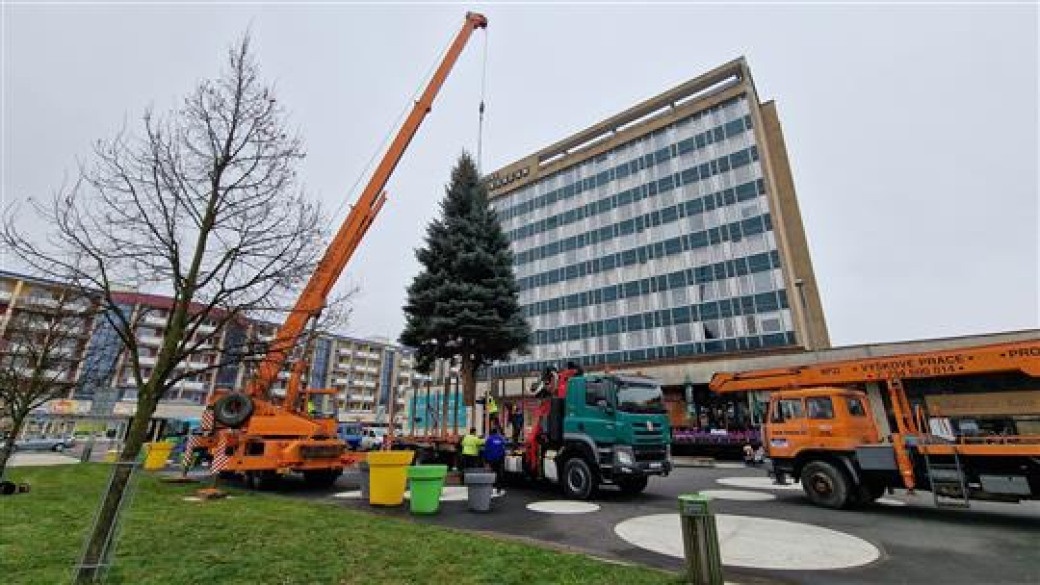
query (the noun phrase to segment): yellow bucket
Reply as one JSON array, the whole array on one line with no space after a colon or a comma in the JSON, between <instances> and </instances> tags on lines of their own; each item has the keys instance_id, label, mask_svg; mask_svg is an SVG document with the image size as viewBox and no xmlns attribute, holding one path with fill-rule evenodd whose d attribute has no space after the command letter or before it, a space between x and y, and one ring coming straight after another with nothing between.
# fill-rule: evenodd
<instances>
[{"instance_id":1,"label":"yellow bucket","mask_svg":"<svg viewBox=\"0 0 1040 585\"><path fill-rule=\"evenodd\" d=\"M402 505L407 479L407 470L413 459L414 451L374 451L367 454L370 473L369 503L373 505L393 506Z\"/></svg>"},{"instance_id":2,"label":"yellow bucket","mask_svg":"<svg viewBox=\"0 0 1040 585\"><path fill-rule=\"evenodd\" d=\"M164 468L171 452L175 444L168 442L155 442L148 444L148 450L146 459L144 463L144 469L149 471L160 470Z\"/></svg>"}]
</instances>

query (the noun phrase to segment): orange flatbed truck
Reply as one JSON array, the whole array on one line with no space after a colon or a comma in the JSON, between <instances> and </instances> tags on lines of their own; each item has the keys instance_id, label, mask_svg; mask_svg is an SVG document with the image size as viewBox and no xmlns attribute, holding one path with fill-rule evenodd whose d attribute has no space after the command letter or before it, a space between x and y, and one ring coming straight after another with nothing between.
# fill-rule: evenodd
<instances>
[{"instance_id":1,"label":"orange flatbed truck","mask_svg":"<svg viewBox=\"0 0 1040 585\"><path fill-rule=\"evenodd\" d=\"M289 472L301 472L308 483L315 485L330 485L342 474L344 467L359 461L365 454L349 451L345 441L338 437L334 389L304 389L303 378L307 370L306 351L299 351L304 335L325 308L330 292L386 200L385 186L419 127L432 108L433 101L473 32L487 27L486 17L475 13L467 13L465 20L422 94L416 102L311 276L295 305L273 339L255 375L243 392L215 392L208 403L214 423L198 444L208 450L219 471L243 476L249 483L258 487L270 484ZM297 355L283 398L272 394L271 388L293 353Z\"/></svg>"},{"instance_id":2,"label":"orange flatbed truck","mask_svg":"<svg viewBox=\"0 0 1040 585\"><path fill-rule=\"evenodd\" d=\"M815 504L832 508L843 508L871 502L891 488L931 490L937 507L968 507L970 500L1017 501L1040 499L1040 436L953 436L950 432L935 435L929 422L944 422L943 412L927 412L925 405L911 406L903 383L908 380L992 374L1012 374L1034 379L1033 389L1040 389L1040 340L964 348L735 373L716 373L708 386L716 393L770 391L769 409L762 436L769 458L769 473L781 482L788 476L799 480L806 495ZM853 386L874 382L883 386L894 425L891 436L882 436L867 394Z\"/></svg>"}]
</instances>

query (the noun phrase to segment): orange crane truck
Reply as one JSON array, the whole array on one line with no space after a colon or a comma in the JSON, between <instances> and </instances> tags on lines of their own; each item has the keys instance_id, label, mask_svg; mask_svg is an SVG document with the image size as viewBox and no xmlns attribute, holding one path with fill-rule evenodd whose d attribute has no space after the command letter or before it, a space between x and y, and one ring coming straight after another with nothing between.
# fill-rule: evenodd
<instances>
[{"instance_id":1,"label":"orange crane truck","mask_svg":"<svg viewBox=\"0 0 1040 585\"><path fill-rule=\"evenodd\" d=\"M831 508L845 508L874 501L890 488L923 489L932 491L936 506L968 508L970 500L1020 501L1040 498L1040 436L1015 435L957 436L946 430L944 414L917 403L912 409L903 383L909 380L991 374L1022 376L1035 391L1040 385L1040 340L946 350L735 373L715 373L708 387L716 392L770 391L769 407L762 437L770 459L769 472L782 484L788 475L800 481L807 497L815 504ZM889 410L872 408L866 393L853 387L872 382L884 387ZM895 419L891 436L883 436L876 415Z\"/></svg>"},{"instance_id":2,"label":"orange crane truck","mask_svg":"<svg viewBox=\"0 0 1040 585\"><path fill-rule=\"evenodd\" d=\"M335 409L335 389L304 389L302 380L307 369L306 352L300 346L305 332L319 316L327 302L328 295L386 199L384 188L420 125L431 109L434 99L473 32L487 26L487 19L480 14L468 13L463 24L423 92L394 138L361 194L325 252L293 308L273 339L254 377L243 392L215 392L208 403L214 423L198 445L209 450L215 470L241 475L252 485L259 487L276 482L283 474L300 471L311 485L332 485L346 467L360 459L360 455L348 451L346 443L337 436L337 419ZM270 389L294 352L296 356L284 396L275 396Z\"/></svg>"}]
</instances>

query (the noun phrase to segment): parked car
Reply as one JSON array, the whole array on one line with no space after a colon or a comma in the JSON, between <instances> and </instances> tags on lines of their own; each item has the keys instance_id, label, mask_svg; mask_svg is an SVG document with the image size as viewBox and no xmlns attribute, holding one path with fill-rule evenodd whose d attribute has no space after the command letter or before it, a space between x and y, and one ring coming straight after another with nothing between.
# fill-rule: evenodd
<instances>
[{"instance_id":1,"label":"parked car","mask_svg":"<svg viewBox=\"0 0 1040 585\"><path fill-rule=\"evenodd\" d=\"M386 430L379 428L372 428L367 430L361 439L360 446L362 450L373 450L381 448L386 434Z\"/></svg>"},{"instance_id":2,"label":"parked car","mask_svg":"<svg viewBox=\"0 0 1040 585\"><path fill-rule=\"evenodd\" d=\"M23 438L15 441L14 447L16 451L21 450L51 451L62 452L75 446L77 440L73 437L33 437Z\"/></svg>"}]
</instances>

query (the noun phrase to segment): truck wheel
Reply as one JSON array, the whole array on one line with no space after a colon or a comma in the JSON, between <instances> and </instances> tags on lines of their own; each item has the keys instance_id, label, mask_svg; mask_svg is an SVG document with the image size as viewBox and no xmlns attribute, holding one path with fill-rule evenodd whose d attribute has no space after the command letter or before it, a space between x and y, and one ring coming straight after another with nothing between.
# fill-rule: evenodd
<instances>
[{"instance_id":1,"label":"truck wheel","mask_svg":"<svg viewBox=\"0 0 1040 585\"><path fill-rule=\"evenodd\" d=\"M595 494L598 482L595 475L585 460L580 457L572 457L565 462L562 485L566 496L573 499L588 500Z\"/></svg>"},{"instance_id":2,"label":"truck wheel","mask_svg":"<svg viewBox=\"0 0 1040 585\"><path fill-rule=\"evenodd\" d=\"M813 503L827 508L838 509L846 507L850 499L850 483L841 471L829 463L821 461L814 461L805 466L801 474L801 481L803 489L808 497Z\"/></svg>"},{"instance_id":3,"label":"truck wheel","mask_svg":"<svg viewBox=\"0 0 1040 585\"><path fill-rule=\"evenodd\" d=\"M648 484L648 476L636 476L634 477L626 477L618 478L616 482L623 494L630 495L636 495L644 491Z\"/></svg>"},{"instance_id":4,"label":"truck wheel","mask_svg":"<svg viewBox=\"0 0 1040 585\"><path fill-rule=\"evenodd\" d=\"M214 404L213 408L215 420L226 427L237 428L246 422L252 414L254 410L254 404L251 398L241 393L232 393L221 398Z\"/></svg>"},{"instance_id":5,"label":"truck wheel","mask_svg":"<svg viewBox=\"0 0 1040 585\"><path fill-rule=\"evenodd\" d=\"M342 470L312 470L303 472L305 482L308 487L319 488L327 488L333 485L342 473Z\"/></svg>"}]
</instances>

